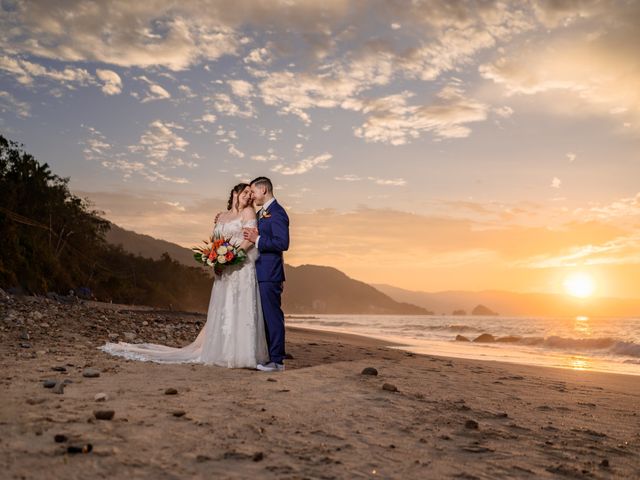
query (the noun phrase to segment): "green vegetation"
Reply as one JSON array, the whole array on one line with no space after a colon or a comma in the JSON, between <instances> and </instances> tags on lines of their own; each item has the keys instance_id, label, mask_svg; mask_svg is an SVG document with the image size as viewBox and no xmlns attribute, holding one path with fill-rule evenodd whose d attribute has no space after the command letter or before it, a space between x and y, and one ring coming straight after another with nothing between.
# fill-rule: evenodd
<instances>
[{"instance_id":1,"label":"green vegetation","mask_svg":"<svg viewBox=\"0 0 640 480\"><path fill-rule=\"evenodd\" d=\"M117 247L107 244L104 237L111 224L99 216L100 212L93 210L87 201L72 194L68 187L69 178L62 178L52 173L48 165L40 163L17 144L0 136L0 288L19 288L28 293L40 294L52 291L66 294L70 289L101 300L126 303L144 304L164 308L207 310L212 278L200 268L184 266L165 254L158 261L132 255Z\"/></svg>"}]
</instances>

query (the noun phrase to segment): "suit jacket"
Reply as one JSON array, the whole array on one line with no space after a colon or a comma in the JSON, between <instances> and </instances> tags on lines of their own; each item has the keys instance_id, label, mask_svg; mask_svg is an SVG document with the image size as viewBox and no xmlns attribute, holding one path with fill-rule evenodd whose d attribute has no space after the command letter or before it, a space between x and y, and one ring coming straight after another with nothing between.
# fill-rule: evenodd
<instances>
[{"instance_id":1,"label":"suit jacket","mask_svg":"<svg viewBox=\"0 0 640 480\"><path fill-rule=\"evenodd\" d=\"M289 219L287 214L283 207L274 200L270 206L262 213L258 219L258 229L260 238L258 244L258 248L260 255L256 263L257 278L259 282L281 282L285 281L283 252L289 249Z\"/></svg>"}]
</instances>

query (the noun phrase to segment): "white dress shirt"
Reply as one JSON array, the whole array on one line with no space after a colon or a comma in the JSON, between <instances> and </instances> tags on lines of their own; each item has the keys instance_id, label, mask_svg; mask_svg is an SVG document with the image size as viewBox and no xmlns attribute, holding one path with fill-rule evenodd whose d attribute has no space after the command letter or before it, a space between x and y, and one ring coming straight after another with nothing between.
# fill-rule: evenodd
<instances>
[{"instance_id":1,"label":"white dress shirt","mask_svg":"<svg viewBox=\"0 0 640 480\"><path fill-rule=\"evenodd\" d=\"M258 212L258 219L264 210L265 212L271 204L276 200L274 196L271 199L266 202ZM258 236L255 243L256 249L258 249L259 242L260 238L260 236Z\"/></svg>"}]
</instances>

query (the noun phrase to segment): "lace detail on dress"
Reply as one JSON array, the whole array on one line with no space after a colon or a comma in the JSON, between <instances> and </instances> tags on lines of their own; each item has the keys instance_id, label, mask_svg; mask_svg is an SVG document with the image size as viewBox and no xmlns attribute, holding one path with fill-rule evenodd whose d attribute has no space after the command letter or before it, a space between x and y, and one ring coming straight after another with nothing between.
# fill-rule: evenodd
<instances>
[{"instance_id":1,"label":"lace detail on dress","mask_svg":"<svg viewBox=\"0 0 640 480\"><path fill-rule=\"evenodd\" d=\"M176 348L155 344L107 343L99 349L111 354L134 360L149 361L160 363L202 363L233 368L254 368L257 364L269 360L261 303L255 269L256 249L252 247L248 253L249 258L240 265L226 269L222 275L215 278L208 311L207 322L193 343L181 348ZM219 233L231 239L233 243L238 245L243 241L242 227L255 227L256 221L243 222L240 218L223 224L217 223L213 233Z\"/></svg>"}]
</instances>

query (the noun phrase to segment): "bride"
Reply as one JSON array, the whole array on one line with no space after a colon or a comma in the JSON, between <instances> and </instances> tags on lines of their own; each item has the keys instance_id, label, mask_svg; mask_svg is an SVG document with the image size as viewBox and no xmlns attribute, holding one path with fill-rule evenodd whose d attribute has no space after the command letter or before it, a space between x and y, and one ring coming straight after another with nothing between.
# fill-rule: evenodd
<instances>
[{"instance_id":1,"label":"bride","mask_svg":"<svg viewBox=\"0 0 640 480\"><path fill-rule=\"evenodd\" d=\"M216 220L213 233L226 238L247 252L247 258L243 263L223 269L222 273L216 275L212 290L206 323L193 343L181 348L176 348L151 343L133 344L120 342L106 344L99 348L108 353L130 359L163 363L201 363L232 368L252 368L269 360L259 289L256 274L255 262L259 254L252 244L243 238L243 228L257 228L256 214L251 202L251 191L249 185L242 183L235 186L231 191L227 212L221 213Z\"/></svg>"}]
</instances>

